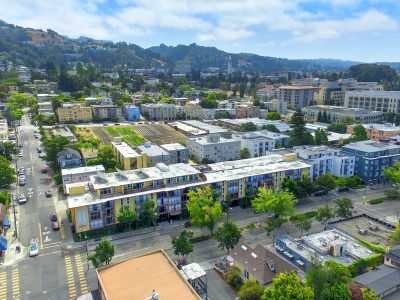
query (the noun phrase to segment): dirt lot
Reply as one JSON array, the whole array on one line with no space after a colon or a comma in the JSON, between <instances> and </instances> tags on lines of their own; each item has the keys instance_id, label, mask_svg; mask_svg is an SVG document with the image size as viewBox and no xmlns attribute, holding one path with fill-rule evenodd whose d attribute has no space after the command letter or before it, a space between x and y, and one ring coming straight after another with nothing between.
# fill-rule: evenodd
<instances>
[{"instance_id":1,"label":"dirt lot","mask_svg":"<svg viewBox=\"0 0 400 300\"><path fill-rule=\"evenodd\" d=\"M333 225L337 228L343 231L354 237L362 239L383 247L386 247L390 245L390 240L389 236L393 230L384 225L376 222L368 218L364 217L359 217L361 218L356 218L351 220L347 220ZM357 226L364 228L362 229L367 229L367 234L362 235L358 232L359 230ZM379 229L375 231L371 230L371 225L376 225Z\"/></svg>"},{"instance_id":2,"label":"dirt lot","mask_svg":"<svg viewBox=\"0 0 400 300\"><path fill-rule=\"evenodd\" d=\"M111 145L112 137L103 130L103 127L93 127L91 128L93 132L98 138L102 140L104 144L109 145Z\"/></svg>"},{"instance_id":3,"label":"dirt lot","mask_svg":"<svg viewBox=\"0 0 400 300\"><path fill-rule=\"evenodd\" d=\"M95 138L96 136L94 132L93 131L93 127L76 127L76 131L81 137L86 138Z\"/></svg>"},{"instance_id":4,"label":"dirt lot","mask_svg":"<svg viewBox=\"0 0 400 300\"><path fill-rule=\"evenodd\" d=\"M177 143L181 142L181 143L185 141L185 136L166 125L160 124L144 124L142 125L133 125L132 127L140 134L145 138L150 141L158 145L162 144Z\"/></svg>"}]
</instances>

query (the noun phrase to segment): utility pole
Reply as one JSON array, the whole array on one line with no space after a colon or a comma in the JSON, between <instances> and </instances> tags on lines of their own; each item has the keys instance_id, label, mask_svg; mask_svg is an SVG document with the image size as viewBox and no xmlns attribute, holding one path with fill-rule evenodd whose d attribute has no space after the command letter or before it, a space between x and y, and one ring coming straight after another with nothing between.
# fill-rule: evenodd
<instances>
[{"instance_id":1,"label":"utility pole","mask_svg":"<svg viewBox=\"0 0 400 300\"><path fill-rule=\"evenodd\" d=\"M17 238L18 237L17 228L16 216L15 205L16 204L15 200L12 200L13 215L14 217L14 236Z\"/></svg>"}]
</instances>

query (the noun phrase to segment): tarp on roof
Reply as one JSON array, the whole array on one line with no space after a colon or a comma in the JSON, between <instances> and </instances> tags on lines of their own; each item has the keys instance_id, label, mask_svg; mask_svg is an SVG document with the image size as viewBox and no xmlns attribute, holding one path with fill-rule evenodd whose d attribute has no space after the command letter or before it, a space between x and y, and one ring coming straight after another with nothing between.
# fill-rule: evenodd
<instances>
[{"instance_id":1,"label":"tarp on roof","mask_svg":"<svg viewBox=\"0 0 400 300\"><path fill-rule=\"evenodd\" d=\"M3 224L5 228L9 228L10 227L10 223L8 218L6 217L5 216L4 223L5 224Z\"/></svg>"}]
</instances>

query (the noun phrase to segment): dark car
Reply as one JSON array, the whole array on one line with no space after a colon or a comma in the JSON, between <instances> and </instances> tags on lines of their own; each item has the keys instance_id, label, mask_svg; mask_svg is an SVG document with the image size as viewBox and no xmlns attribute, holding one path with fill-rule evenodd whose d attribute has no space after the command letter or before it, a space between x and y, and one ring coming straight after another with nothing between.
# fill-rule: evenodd
<instances>
[{"instance_id":1,"label":"dark car","mask_svg":"<svg viewBox=\"0 0 400 300\"><path fill-rule=\"evenodd\" d=\"M340 187L336 190L339 192L345 192L350 190L350 188L348 187Z\"/></svg>"},{"instance_id":2,"label":"dark car","mask_svg":"<svg viewBox=\"0 0 400 300\"><path fill-rule=\"evenodd\" d=\"M189 220L188 222L186 222L184 223L184 227L187 228L191 227L191 224Z\"/></svg>"},{"instance_id":3,"label":"dark car","mask_svg":"<svg viewBox=\"0 0 400 300\"><path fill-rule=\"evenodd\" d=\"M316 196L320 196L325 195L329 192L326 190L321 190L316 192L312 195Z\"/></svg>"},{"instance_id":4,"label":"dark car","mask_svg":"<svg viewBox=\"0 0 400 300\"><path fill-rule=\"evenodd\" d=\"M57 221L57 217L56 214L52 214L50 217L50 219L52 222Z\"/></svg>"},{"instance_id":5,"label":"dark car","mask_svg":"<svg viewBox=\"0 0 400 300\"><path fill-rule=\"evenodd\" d=\"M52 197L52 192L50 191L46 191L45 193L45 197L48 198Z\"/></svg>"}]
</instances>

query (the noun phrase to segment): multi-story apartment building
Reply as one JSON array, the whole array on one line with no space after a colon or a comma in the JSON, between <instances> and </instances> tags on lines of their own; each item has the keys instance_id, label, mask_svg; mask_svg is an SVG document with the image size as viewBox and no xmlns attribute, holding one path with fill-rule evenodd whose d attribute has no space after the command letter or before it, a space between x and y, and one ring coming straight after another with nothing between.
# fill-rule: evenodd
<instances>
[{"instance_id":1,"label":"multi-story apartment building","mask_svg":"<svg viewBox=\"0 0 400 300\"><path fill-rule=\"evenodd\" d=\"M145 142L143 145L139 145L137 148L138 153L142 154L141 155L146 157L149 165L154 166L159 163L163 163L167 165L171 164L170 158L170 154L168 151L161 147L157 145L150 142Z\"/></svg>"},{"instance_id":2,"label":"multi-story apartment building","mask_svg":"<svg viewBox=\"0 0 400 300\"><path fill-rule=\"evenodd\" d=\"M358 108L347 108L335 106L323 105L314 105L302 109L305 114L307 121L312 122L317 122L319 116L327 115L328 122L337 122L342 120L346 118L350 118L354 119L358 123L377 123L382 122L384 116L381 111L373 111L368 109Z\"/></svg>"},{"instance_id":3,"label":"multi-story apartment building","mask_svg":"<svg viewBox=\"0 0 400 300\"><path fill-rule=\"evenodd\" d=\"M321 83L319 92L315 94L315 99L318 104L324 104L342 106L344 105L345 96L348 91L383 91L383 86L378 84L377 82L358 82L357 80L350 78L345 79L340 79L336 82L321 81Z\"/></svg>"},{"instance_id":4,"label":"multi-story apartment building","mask_svg":"<svg viewBox=\"0 0 400 300\"><path fill-rule=\"evenodd\" d=\"M58 117L60 123L70 123L89 122L93 119L91 107L87 107L83 105L80 103L72 103L70 104L63 104L63 106L57 109Z\"/></svg>"},{"instance_id":5,"label":"multi-story apartment building","mask_svg":"<svg viewBox=\"0 0 400 300\"><path fill-rule=\"evenodd\" d=\"M249 105L240 105L236 106L236 118L257 118L261 116L261 111L259 106Z\"/></svg>"},{"instance_id":6,"label":"multi-story apartment building","mask_svg":"<svg viewBox=\"0 0 400 300\"><path fill-rule=\"evenodd\" d=\"M147 200L155 202L158 215L161 220L181 214L185 207L188 191L201 187L210 186L218 195L218 201L224 200L229 193L232 200L236 201L244 197L248 188L256 189L263 186L279 190L283 179L287 177L296 180L300 180L302 176L309 174L309 165L305 163L295 160L295 155L273 155L265 157L220 163L208 165L208 170L203 173L189 164L175 164L171 165L159 164L154 167L104 174L99 173L90 177L89 185L81 184L75 184L68 198L68 208L71 213L72 223L78 233L107 226L117 223L117 216L121 206L128 206L133 211L140 213L142 203Z\"/></svg>"},{"instance_id":7,"label":"multi-story apartment building","mask_svg":"<svg viewBox=\"0 0 400 300\"><path fill-rule=\"evenodd\" d=\"M188 163L189 159L189 153L188 149L184 146L178 143L174 143L170 144L164 144L159 146L164 149L169 153L170 163L171 164L184 163Z\"/></svg>"},{"instance_id":8,"label":"multi-story apartment building","mask_svg":"<svg viewBox=\"0 0 400 300\"><path fill-rule=\"evenodd\" d=\"M162 103L147 103L142 105L141 104L141 109L142 115L146 116L149 120L156 121L172 121L176 120L177 116L177 112L174 104Z\"/></svg>"},{"instance_id":9,"label":"multi-story apartment building","mask_svg":"<svg viewBox=\"0 0 400 300\"><path fill-rule=\"evenodd\" d=\"M54 116L54 114L53 107L51 102L38 102L38 114L40 114L48 117L50 116Z\"/></svg>"},{"instance_id":10,"label":"multi-story apartment building","mask_svg":"<svg viewBox=\"0 0 400 300\"><path fill-rule=\"evenodd\" d=\"M186 138L186 145L189 151L189 155L192 155L195 159L199 161L218 162L240 159L240 155L241 141L234 139L229 139L221 137L215 134L211 134L207 136L195 137L190 137Z\"/></svg>"},{"instance_id":11,"label":"multi-story apartment building","mask_svg":"<svg viewBox=\"0 0 400 300\"><path fill-rule=\"evenodd\" d=\"M75 168L65 169L61 169L62 181L64 194L69 194L69 190L67 189L67 185L75 183L82 183L89 182L90 180L90 176L95 175L99 172L101 173L105 173L105 168L101 165L97 165L93 166L87 166Z\"/></svg>"},{"instance_id":12,"label":"multi-story apartment building","mask_svg":"<svg viewBox=\"0 0 400 300\"><path fill-rule=\"evenodd\" d=\"M225 128L227 128L236 131L241 131L241 125L250 122L255 124L258 130L265 129L265 126L272 125L273 125L277 128L279 132L286 132L290 130L290 126L286 123L282 121L276 120L268 120L256 118L246 118L242 119L222 119L214 121L214 123Z\"/></svg>"},{"instance_id":13,"label":"multi-story apartment building","mask_svg":"<svg viewBox=\"0 0 400 300\"><path fill-rule=\"evenodd\" d=\"M115 121L123 119L123 108L119 106L115 105L92 105L93 112L93 116L94 120L99 121Z\"/></svg>"},{"instance_id":14,"label":"multi-story apartment building","mask_svg":"<svg viewBox=\"0 0 400 300\"><path fill-rule=\"evenodd\" d=\"M399 135L400 135L400 126L395 126L394 124L388 123L384 123L386 124L362 124L365 129L366 129L368 136L369 139L379 141L388 140L392 137ZM352 134L354 125L349 125L347 128L347 132L348 134Z\"/></svg>"},{"instance_id":15,"label":"multi-story apartment building","mask_svg":"<svg viewBox=\"0 0 400 300\"><path fill-rule=\"evenodd\" d=\"M383 112L383 113L392 112L397 114L400 113L400 91L347 91L346 94L344 104L345 107L354 108L363 108Z\"/></svg>"},{"instance_id":16,"label":"multi-story apartment building","mask_svg":"<svg viewBox=\"0 0 400 300\"><path fill-rule=\"evenodd\" d=\"M309 106L314 100L314 93L320 89L314 86L304 86L288 85L279 87L279 100L287 102L291 109L300 109L304 107Z\"/></svg>"},{"instance_id":17,"label":"multi-story apartment building","mask_svg":"<svg viewBox=\"0 0 400 300\"><path fill-rule=\"evenodd\" d=\"M148 165L147 156L143 155L140 154L124 142L120 141L121 142L113 142L111 143L113 148L114 153L118 162L123 168L125 170L130 170L138 168L146 168Z\"/></svg>"},{"instance_id":18,"label":"multi-story apartment building","mask_svg":"<svg viewBox=\"0 0 400 300\"><path fill-rule=\"evenodd\" d=\"M331 148L326 146L300 146L294 148L295 153L297 154L299 158L304 159L310 166L310 173L309 175L312 180L314 180L320 176L330 173L336 176L341 176L348 177L354 175L354 164L355 158L347 156L341 156L338 149Z\"/></svg>"},{"instance_id":19,"label":"multi-story apartment building","mask_svg":"<svg viewBox=\"0 0 400 300\"><path fill-rule=\"evenodd\" d=\"M255 157L264 156L270 151L275 150L275 140L266 135L261 131L257 131L255 132L251 132L240 134L241 133L232 135L232 138L240 141L241 149L246 149L249 151L250 157Z\"/></svg>"},{"instance_id":20,"label":"multi-story apartment building","mask_svg":"<svg viewBox=\"0 0 400 300\"><path fill-rule=\"evenodd\" d=\"M287 102L284 101L280 99L272 99L271 101L263 102L263 107L269 111L273 111L277 112L282 115L285 115L287 112ZM262 117L264 117L263 115Z\"/></svg>"},{"instance_id":21,"label":"multi-story apartment building","mask_svg":"<svg viewBox=\"0 0 400 300\"><path fill-rule=\"evenodd\" d=\"M38 101L39 103L42 102L50 102L52 97L57 97L60 95L56 94L48 94L44 93L46 94L37 94Z\"/></svg>"},{"instance_id":22,"label":"multi-story apartment building","mask_svg":"<svg viewBox=\"0 0 400 300\"><path fill-rule=\"evenodd\" d=\"M135 122L140 121L140 108L132 105L128 105L124 107L125 115L125 116L128 121L132 121Z\"/></svg>"},{"instance_id":23,"label":"multi-story apartment building","mask_svg":"<svg viewBox=\"0 0 400 300\"><path fill-rule=\"evenodd\" d=\"M348 144L342 147L342 152L346 154L355 156L355 175L357 175L367 184L378 183L384 181L384 170L396 162L400 160L400 145L388 144L378 142L376 141L369 140Z\"/></svg>"}]
</instances>

